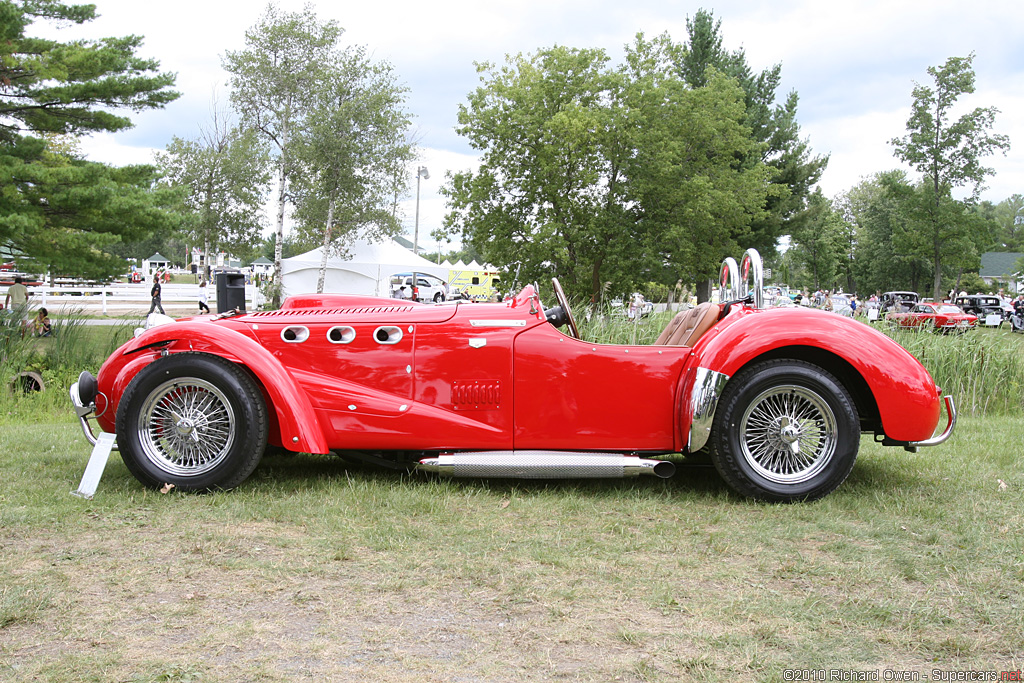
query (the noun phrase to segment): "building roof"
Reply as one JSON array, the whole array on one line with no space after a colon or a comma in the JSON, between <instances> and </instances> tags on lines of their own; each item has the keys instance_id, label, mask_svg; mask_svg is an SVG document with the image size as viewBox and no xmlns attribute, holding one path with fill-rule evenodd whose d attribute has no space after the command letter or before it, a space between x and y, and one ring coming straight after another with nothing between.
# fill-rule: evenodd
<instances>
[{"instance_id":1,"label":"building roof","mask_svg":"<svg viewBox=\"0 0 1024 683\"><path fill-rule=\"evenodd\" d=\"M147 259L150 262L169 262L169 260L158 252L153 255Z\"/></svg>"},{"instance_id":2,"label":"building roof","mask_svg":"<svg viewBox=\"0 0 1024 683\"><path fill-rule=\"evenodd\" d=\"M274 261L262 256L252 261L252 265L273 265Z\"/></svg>"},{"instance_id":3,"label":"building roof","mask_svg":"<svg viewBox=\"0 0 1024 683\"><path fill-rule=\"evenodd\" d=\"M987 277L991 278L1006 277L1016 274L1020 270L1016 264L1024 255L1024 253L1010 252L987 252L981 255L981 265L979 275L984 278Z\"/></svg>"}]
</instances>

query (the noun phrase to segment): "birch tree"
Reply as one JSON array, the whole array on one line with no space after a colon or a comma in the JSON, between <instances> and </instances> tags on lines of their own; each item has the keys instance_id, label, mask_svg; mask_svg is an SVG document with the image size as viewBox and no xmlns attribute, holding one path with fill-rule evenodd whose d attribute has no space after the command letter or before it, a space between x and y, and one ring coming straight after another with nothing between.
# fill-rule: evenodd
<instances>
[{"instance_id":1,"label":"birch tree","mask_svg":"<svg viewBox=\"0 0 1024 683\"><path fill-rule=\"evenodd\" d=\"M284 12L271 3L257 24L246 33L246 45L243 50L227 52L223 65L230 74L231 102L240 115L243 124L257 131L270 145L275 157L276 188L274 306L280 306L282 270L281 266L286 210L290 200L289 185L297 168L296 150L298 133L303 128L334 65L335 49L343 30L333 21L319 22L311 5L306 5L301 13Z\"/></svg>"},{"instance_id":2,"label":"birch tree","mask_svg":"<svg viewBox=\"0 0 1024 683\"><path fill-rule=\"evenodd\" d=\"M325 86L320 92L306 125L297 137L297 159L300 169L296 177L296 191L298 228L303 237L316 240L323 246L317 291L323 293L327 261L330 255L343 253L346 238L358 231L367 236L396 234L402 226L393 208L394 197L406 191L406 167L413 160L413 146L409 136L410 116L404 109L406 89L397 82L391 66L386 63L372 63L363 47L352 47L338 52Z\"/></svg>"}]
</instances>

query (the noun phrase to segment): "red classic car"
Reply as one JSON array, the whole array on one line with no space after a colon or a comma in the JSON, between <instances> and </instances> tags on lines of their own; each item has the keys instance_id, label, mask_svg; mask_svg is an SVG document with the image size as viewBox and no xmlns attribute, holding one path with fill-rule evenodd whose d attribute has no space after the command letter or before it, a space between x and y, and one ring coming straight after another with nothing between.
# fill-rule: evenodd
<instances>
[{"instance_id":1,"label":"red classic car","mask_svg":"<svg viewBox=\"0 0 1024 683\"><path fill-rule=\"evenodd\" d=\"M961 308L953 304L932 302L922 302L915 305L907 312L891 312L886 315L886 320L891 321L900 327L947 332L962 332L976 328L978 321L978 316L965 313Z\"/></svg>"},{"instance_id":2,"label":"red classic car","mask_svg":"<svg viewBox=\"0 0 1024 683\"><path fill-rule=\"evenodd\" d=\"M457 476L547 478L672 475L677 457L706 452L727 483L741 494L764 500L786 501L818 498L835 489L854 467L862 432L873 433L877 442L912 449L941 443L952 433L957 415L953 401L945 396L947 426L938 436L942 396L923 366L897 343L856 321L806 308L762 308L760 256L749 250L741 272L731 257L722 265L722 303L703 303L674 317L654 345L607 345L581 340L569 304L556 280L552 282L557 304L545 309L537 286L527 286L505 303L437 305L346 295L307 295L288 298L279 311L248 313L241 311L172 321L147 329L112 354L95 377L84 371L70 393L86 435L95 444L90 419L113 434L126 466L147 487L172 483L182 490L231 489L252 474L268 444L299 452L341 455L405 468Z\"/></svg>"}]
</instances>

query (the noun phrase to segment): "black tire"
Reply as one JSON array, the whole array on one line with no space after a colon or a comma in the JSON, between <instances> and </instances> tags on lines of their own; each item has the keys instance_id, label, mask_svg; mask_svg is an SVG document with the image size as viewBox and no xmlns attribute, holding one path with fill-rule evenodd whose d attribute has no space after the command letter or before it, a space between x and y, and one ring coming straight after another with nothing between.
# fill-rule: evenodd
<instances>
[{"instance_id":1,"label":"black tire","mask_svg":"<svg viewBox=\"0 0 1024 683\"><path fill-rule=\"evenodd\" d=\"M184 491L226 490L238 486L255 470L265 449L268 433L267 409L261 392L255 381L239 366L214 355L188 352L169 355L158 359L139 372L122 395L116 415L117 444L125 465L140 482L153 489L169 483Z\"/></svg>"},{"instance_id":2,"label":"black tire","mask_svg":"<svg viewBox=\"0 0 1024 683\"><path fill-rule=\"evenodd\" d=\"M836 378L818 366L800 361L780 359L760 362L741 371L728 382L716 412L710 442L711 461L729 485L739 493L761 500L785 502L817 499L831 492L846 479L856 460L860 439L860 427L856 407L848 392Z\"/></svg>"},{"instance_id":3,"label":"black tire","mask_svg":"<svg viewBox=\"0 0 1024 683\"><path fill-rule=\"evenodd\" d=\"M433 299L434 303L440 303L444 301L444 295L440 292L439 292L434 295Z\"/></svg>"}]
</instances>

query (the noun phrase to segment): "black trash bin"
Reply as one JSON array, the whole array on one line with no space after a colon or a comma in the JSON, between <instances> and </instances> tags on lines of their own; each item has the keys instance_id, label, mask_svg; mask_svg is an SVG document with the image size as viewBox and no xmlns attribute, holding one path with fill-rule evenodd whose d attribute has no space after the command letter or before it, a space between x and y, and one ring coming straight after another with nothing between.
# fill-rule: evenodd
<instances>
[{"instance_id":1,"label":"black trash bin","mask_svg":"<svg viewBox=\"0 0 1024 683\"><path fill-rule=\"evenodd\" d=\"M236 309L246 311L245 294L245 273L220 271L216 273L217 312L221 313Z\"/></svg>"}]
</instances>

